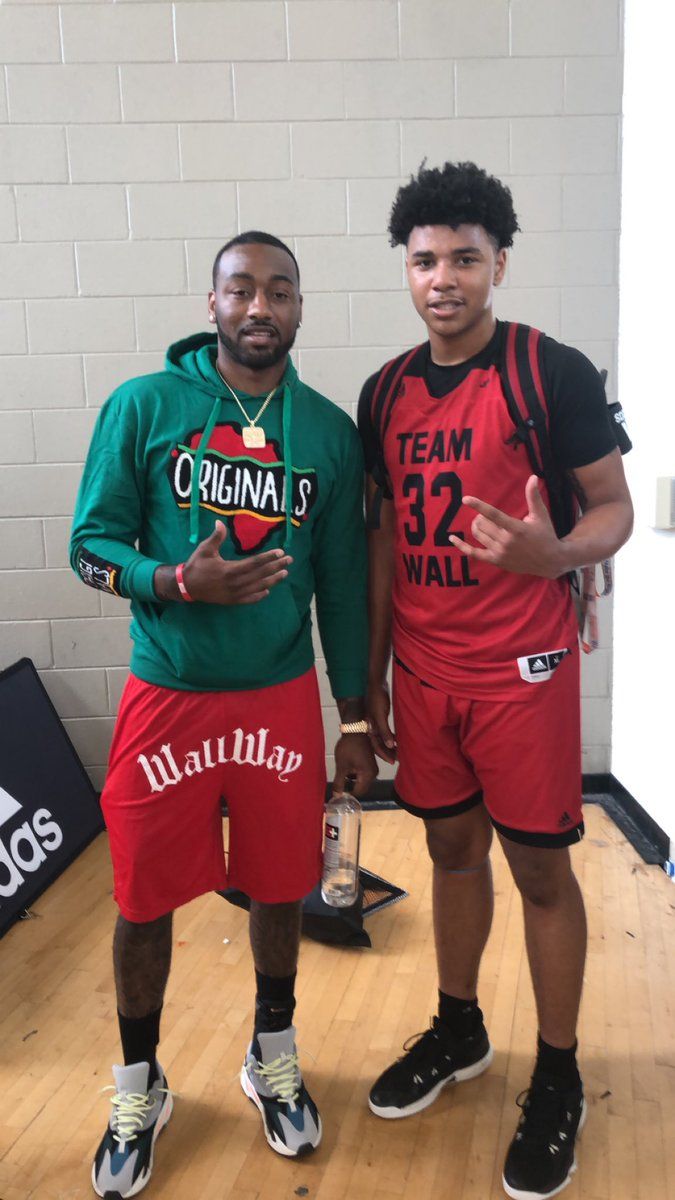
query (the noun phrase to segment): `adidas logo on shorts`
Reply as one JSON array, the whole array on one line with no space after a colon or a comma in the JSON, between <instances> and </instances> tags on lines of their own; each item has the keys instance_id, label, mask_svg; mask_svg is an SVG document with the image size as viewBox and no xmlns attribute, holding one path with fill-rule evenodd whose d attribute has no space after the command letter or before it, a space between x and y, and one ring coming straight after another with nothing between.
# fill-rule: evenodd
<instances>
[{"instance_id":1,"label":"adidas logo on shorts","mask_svg":"<svg viewBox=\"0 0 675 1200\"><path fill-rule=\"evenodd\" d=\"M527 682L532 683L550 679L553 673L560 663L571 651L567 648L563 648L552 651L542 652L534 655L518 657L517 661L519 672L522 679Z\"/></svg>"}]
</instances>

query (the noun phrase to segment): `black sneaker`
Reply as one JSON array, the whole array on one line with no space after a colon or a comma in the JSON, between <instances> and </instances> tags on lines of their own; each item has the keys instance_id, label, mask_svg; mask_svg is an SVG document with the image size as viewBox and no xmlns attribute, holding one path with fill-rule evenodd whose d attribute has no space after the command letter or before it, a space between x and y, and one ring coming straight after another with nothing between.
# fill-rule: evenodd
<instances>
[{"instance_id":1,"label":"black sneaker","mask_svg":"<svg viewBox=\"0 0 675 1200\"><path fill-rule=\"evenodd\" d=\"M532 1077L530 1088L516 1099L522 1110L520 1121L506 1157L503 1180L505 1191L512 1200L542 1200L557 1195L569 1183L576 1168L575 1140L585 1121L586 1108L581 1085L570 1090L561 1089L560 1081L543 1073L538 1073Z\"/></svg>"},{"instance_id":2,"label":"black sneaker","mask_svg":"<svg viewBox=\"0 0 675 1200\"><path fill-rule=\"evenodd\" d=\"M481 1019L474 1034L465 1038L457 1038L434 1016L430 1029L404 1043L405 1054L384 1072L373 1085L369 1097L369 1108L378 1116L389 1119L402 1118L423 1110L434 1102L446 1084L470 1079L479 1075L489 1067L493 1054L484 1025Z\"/></svg>"}]
</instances>

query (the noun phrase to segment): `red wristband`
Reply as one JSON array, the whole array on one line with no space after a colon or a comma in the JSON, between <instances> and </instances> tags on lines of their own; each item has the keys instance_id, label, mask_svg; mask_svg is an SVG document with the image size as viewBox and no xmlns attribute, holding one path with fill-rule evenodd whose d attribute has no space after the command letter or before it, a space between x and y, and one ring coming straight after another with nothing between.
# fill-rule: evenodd
<instances>
[{"instance_id":1,"label":"red wristband","mask_svg":"<svg viewBox=\"0 0 675 1200\"><path fill-rule=\"evenodd\" d=\"M176 582L180 593L183 600L187 602L192 602L193 598L189 593L185 584L183 572L185 564L181 563L176 566L175 573Z\"/></svg>"}]
</instances>

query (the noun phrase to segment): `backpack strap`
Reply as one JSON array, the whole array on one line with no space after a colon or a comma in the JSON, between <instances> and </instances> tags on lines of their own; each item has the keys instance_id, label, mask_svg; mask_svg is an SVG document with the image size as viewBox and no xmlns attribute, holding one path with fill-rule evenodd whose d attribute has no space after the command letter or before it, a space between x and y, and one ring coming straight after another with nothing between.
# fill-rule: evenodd
<instances>
[{"instance_id":1,"label":"backpack strap","mask_svg":"<svg viewBox=\"0 0 675 1200\"><path fill-rule=\"evenodd\" d=\"M506 323L506 328L500 374L510 414L515 426L515 432L509 442L524 444L534 473L546 482L550 502L552 519L558 537L563 537L573 528L580 505L570 482L556 467L551 450L548 426L548 407L543 382L542 335L540 331L513 323ZM610 559L601 563L603 578L603 592L597 590L595 565L568 574L576 611L582 649L587 654L598 647L597 597L612 591L612 567ZM607 372L602 370L601 377L604 386Z\"/></svg>"},{"instance_id":2,"label":"backpack strap","mask_svg":"<svg viewBox=\"0 0 675 1200\"><path fill-rule=\"evenodd\" d=\"M564 536L573 527L575 517L573 497L569 485L556 467L550 447L548 406L543 381L543 362L542 358L543 338L541 331L519 323L506 322L500 368L500 374L508 409L516 430L509 440L512 445L524 444L533 473L546 482L551 509L552 521L559 537Z\"/></svg>"},{"instance_id":3,"label":"backpack strap","mask_svg":"<svg viewBox=\"0 0 675 1200\"><path fill-rule=\"evenodd\" d=\"M422 346L417 346L408 352L386 363L381 370L376 382L371 403L371 419L378 443L378 454L372 474L376 486L376 490L367 518L366 527L372 531L380 528L381 507L383 498L392 499L391 483L384 458L384 438L389 424L401 381L408 366Z\"/></svg>"}]
</instances>

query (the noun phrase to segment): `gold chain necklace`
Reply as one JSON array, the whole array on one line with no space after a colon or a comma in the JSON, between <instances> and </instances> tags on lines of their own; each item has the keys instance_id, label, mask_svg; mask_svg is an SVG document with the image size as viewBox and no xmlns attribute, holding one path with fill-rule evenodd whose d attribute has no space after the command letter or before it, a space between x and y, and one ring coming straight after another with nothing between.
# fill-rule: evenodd
<instances>
[{"instance_id":1,"label":"gold chain necklace","mask_svg":"<svg viewBox=\"0 0 675 1200\"><path fill-rule=\"evenodd\" d=\"M233 389L223 375L216 360L216 368L219 375L247 422L247 425L242 428L242 438L245 448L250 449L264 448L266 441L266 436L263 428L258 428L257 424L271 401L279 385L274 386L265 399L255 417L250 418Z\"/></svg>"}]
</instances>

